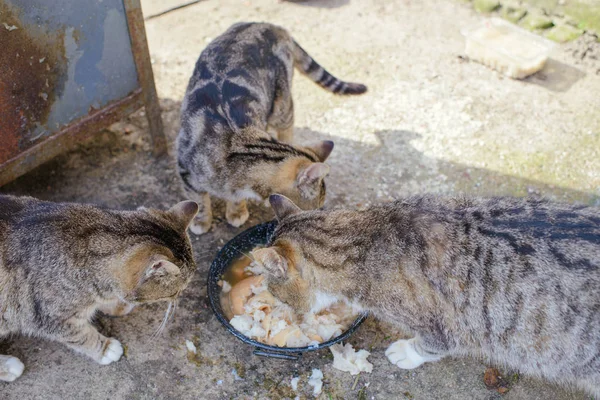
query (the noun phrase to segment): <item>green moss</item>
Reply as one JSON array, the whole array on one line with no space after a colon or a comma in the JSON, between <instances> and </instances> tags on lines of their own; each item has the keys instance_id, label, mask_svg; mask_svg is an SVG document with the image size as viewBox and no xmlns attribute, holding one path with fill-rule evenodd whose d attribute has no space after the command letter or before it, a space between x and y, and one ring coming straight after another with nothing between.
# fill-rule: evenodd
<instances>
[{"instance_id":1,"label":"green moss","mask_svg":"<svg viewBox=\"0 0 600 400\"><path fill-rule=\"evenodd\" d=\"M235 368L239 377L241 378L245 378L246 374L246 367L242 364L238 362L237 362L233 364Z\"/></svg>"},{"instance_id":2,"label":"green moss","mask_svg":"<svg viewBox=\"0 0 600 400\"><path fill-rule=\"evenodd\" d=\"M474 7L476 11L484 13L489 13L499 8L501 3L497 0L474 0Z\"/></svg>"},{"instance_id":3,"label":"green moss","mask_svg":"<svg viewBox=\"0 0 600 400\"><path fill-rule=\"evenodd\" d=\"M593 6L592 2L586 3L583 1L571 1L563 7L564 14L572 18L578 22L578 27L595 33L600 35L600 4L596 2Z\"/></svg>"},{"instance_id":4,"label":"green moss","mask_svg":"<svg viewBox=\"0 0 600 400\"><path fill-rule=\"evenodd\" d=\"M525 28L532 31L542 29L547 29L553 26L552 20L548 17L539 14L529 13L521 20L521 25Z\"/></svg>"},{"instance_id":5,"label":"green moss","mask_svg":"<svg viewBox=\"0 0 600 400\"><path fill-rule=\"evenodd\" d=\"M492 141L480 149L471 162L486 162L485 168L474 168L466 175L461 169L451 176L455 182L455 190L463 192L471 192L475 189L479 191L522 197L528 195L530 189L538 190L548 195L553 194L569 201L577 201L592 204L598 201L597 189L600 185L600 179L596 174L590 175L590 171L600 171L600 161L596 153L600 147L600 125L595 115L581 115L573 117L578 120L578 125L586 127L586 131L571 135L559 145L557 144L542 151L532 152L511 147L507 148Z\"/></svg>"},{"instance_id":6,"label":"green moss","mask_svg":"<svg viewBox=\"0 0 600 400\"><path fill-rule=\"evenodd\" d=\"M600 3L596 1L584 0L568 0L561 2L557 0L525 0L525 3L530 7L544 10L549 15L565 15L576 21L579 28L585 30L600 34Z\"/></svg>"},{"instance_id":7,"label":"green moss","mask_svg":"<svg viewBox=\"0 0 600 400\"><path fill-rule=\"evenodd\" d=\"M199 351L195 353L191 351L187 351L187 357L188 361L192 363L198 367L200 367L204 365L215 365L215 362L209 358L203 356Z\"/></svg>"},{"instance_id":8,"label":"green moss","mask_svg":"<svg viewBox=\"0 0 600 400\"><path fill-rule=\"evenodd\" d=\"M517 383L520 379L520 375L517 371L517 373L513 373L508 379L511 385L513 385Z\"/></svg>"},{"instance_id":9,"label":"green moss","mask_svg":"<svg viewBox=\"0 0 600 400\"><path fill-rule=\"evenodd\" d=\"M548 31L545 36L550 39L557 42L562 43L574 40L583 34L583 30L567 25L558 25L560 26L555 26Z\"/></svg>"},{"instance_id":10,"label":"green moss","mask_svg":"<svg viewBox=\"0 0 600 400\"><path fill-rule=\"evenodd\" d=\"M560 1L556 0L525 0L524 3L531 7L544 10L545 12L549 14L553 12L558 6Z\"/></svg>"},{"instance_id":11,"label":"green moss","mask_svg":"<svg viewBox=\"0 0 600 400\"><path fill-rule=\"evenodd\" d=\"M360 400L367 400L366 387L364 387L360 389L357 395L357 399Z\"/></svg>"},{"instance_id":12,"label":"green moss","mask_svg":"<svg viewBox=\"0 0 600 400\"><path fill-rule=\"evenodd\" d=\"M522 19L527 13L527 12L528 11L523 8L516 8L508 6L503 6L501 13L502 18L503 18L513 23L515 23Z\"/></svg>"},{"instance_id":13,"label":"green moss","mask_svg":"<svg viewBox=\"0 0 600 400\"><path fill-rule=\"evenodd\" d=\"M290 386L281 383L283 380L276 381L270 378L265 377L262 385L263 389L268 392L268 398L275 400L288 399L292 399L296 397L296 393Z\"/></svg>"}]
</instances>

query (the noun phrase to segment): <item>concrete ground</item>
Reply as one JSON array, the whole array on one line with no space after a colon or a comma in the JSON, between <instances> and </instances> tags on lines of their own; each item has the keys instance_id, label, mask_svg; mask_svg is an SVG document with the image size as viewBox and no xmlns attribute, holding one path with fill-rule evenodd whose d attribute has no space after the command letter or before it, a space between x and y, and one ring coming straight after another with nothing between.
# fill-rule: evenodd
<instances>
[{"instance_id":1,"label":"concrete ground","mask_svg":"<svg viewBox=\"0 0 600 400\"><path fill-rule=\"evenodd\" d=\"M295 80L296 138L301 143L331 138L336 145L331 161L327 207L356 207L413 193L543 195L559 200L600 204L600 45L589 35L557 48L545 70L524 81L511 80L462 57L465 42L459 30L482 19L469 6L449 0L314 0L299 4L269 0L207 0L196 5L147 21L147 30L167 135L172 144L177 132L179 103L199 52L211 40L236 21L270 21L285 26L311 55L338 77L366 83L370 91L362 97L344 98L328 94L299 74ZM128 348L121 362L103 367L56 344L20 336L0 343L0 354L16 355L27 365L23 377L11 384L0 383L0 399L248 399L311 398L307 378L313 368L321 368L325 377L323 399L585 399L583 394L502 370L511 388L504 396L485 387L482 376L488 365L479 360L451 358L410 371L401 371L386 360L383 350L402 334L384 323L369 320L349 340L356 347L370 350L374 372L356 377L333 369L329 351L306 354L296 362L253 357L251 348L234 338L220 325L207 305L205 284L208 267L217 250L234 235L255 224L272 218L271 211L255 204L250 221L239 230L225 225L223 205L218 203L214 229L208 235L193 238L199 272L181 300L175 317L161 337L151 338L165 311L162 305L145 306L122 318L99 317L100 330L121 340ZM1 189L3 193L26 194L57 201L91 202L117 208L142 206L167 207L182 199L172 155L155 160L150 152L143 113L139 112L69 154L65 154ZM182 1L142 0L147 15L159 12ZM298 394L291 391L290 378L301 376ZM187 353L185 339L195 342L199 354Z\"/></svg>"}]
</instances>

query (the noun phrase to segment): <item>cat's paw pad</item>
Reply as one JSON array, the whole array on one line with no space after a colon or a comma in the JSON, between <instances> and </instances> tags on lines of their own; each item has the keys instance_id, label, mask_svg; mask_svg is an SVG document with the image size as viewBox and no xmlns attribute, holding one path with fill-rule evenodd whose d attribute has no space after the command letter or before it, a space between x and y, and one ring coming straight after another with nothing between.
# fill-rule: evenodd
<instances>
[{"instance_id":1,"label":"cat's paw pad","mask_svg":"<svg viewBox=\"0 0 600 400\"><path fill-rule=\"evenodd\" d=\"M391 344L386 351L385 354L391 363L402 369L413 369L418 367L427 361L427 360L416 352L412 342L414 339L408 340L399 340Z\"/></svg>"},{"instance_id":2,"label":"cat's paw pad","mask_svg":"<svg viewBox=\"0 0 600 400\"><path fill-rule=\"evenodd\" d=\"M240 211L233 213L227 213L226 217L229 224L235 227L239 227L241 226L247 221L249 217L249 213L247 209L242 210L244 211Z\"/></svg>"},{"instance_id":3,"label":"cat's paw pad","mask_svg":"<svg viewBox=\"0 0 600 400\"><path fill-rule=\"evenodd\" d=\"M190 225L189 227L190 231L196 235L201 235L208 232L211 228L212 222L210 221L203 221L196 219L194 219Z\"/></svg>"},{"instance_id":4,"label":"cat's paw pad","mask_svg":"<svg viewBox=\"0 0 600 400\"><path fill-rule=\"evenodd\" d=\"M123 354L123 348L120 342L115 339L109 338L102 357L99 362L102 365L107 365L111 363L119 360Z\"/></svg>"},{"instance_id":5,"label":"cat's paw pad","mask_svg":"<svg viewBox=\"0 0 600 400\"><path fill-rule=\"evenodd\" d=\"M22 375L24 369L24 365L18 358L10 356L2 357L4 359L0 368L0 380L8 382L12 382Z\"/></svg>"}]
</instances>

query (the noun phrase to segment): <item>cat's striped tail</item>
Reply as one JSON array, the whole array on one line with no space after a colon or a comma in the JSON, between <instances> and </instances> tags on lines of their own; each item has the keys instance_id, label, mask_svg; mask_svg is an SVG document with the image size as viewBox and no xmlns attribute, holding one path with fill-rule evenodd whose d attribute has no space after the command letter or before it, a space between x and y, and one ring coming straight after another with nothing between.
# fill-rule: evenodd
<instances>
[{"instance_id":1,"label":"cat's striped tail","mask_svg":"<svg viewBox=\"0 0 600 400\"><path fill-rule=\"evenodd\" d=\"M308 77L323 88L336 94L345 95L355 95L364 93L368 90L365 85L358 83L345 82L332 75L321 66L299 45L294 41L292 41L294 46L293 50L294 56L295 66Z\"/></svg>"}]
</instances>

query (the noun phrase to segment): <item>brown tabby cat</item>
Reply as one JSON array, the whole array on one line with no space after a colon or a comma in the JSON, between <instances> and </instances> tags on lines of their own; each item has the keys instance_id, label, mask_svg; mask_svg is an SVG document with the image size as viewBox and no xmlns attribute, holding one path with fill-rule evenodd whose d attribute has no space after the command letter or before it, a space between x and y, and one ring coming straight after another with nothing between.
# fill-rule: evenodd
<instances>
[{"instance_id":1,"label":"brown tabby cat","mask_svg":"<svg viewBox=\"0 0 600 400\"><path fill-rule=\"evenodd\" d=\"M119 360L124 350L117 339L104 337L90 324L90 320L97 311L115 315L127 315L137 304L167 300L171 305L188 284L196 268L186 229L198 210L197 204L190 201L182 202L167 211L140 209L136 211L118 211L102 209L97 206L47 202L28 197L0 196L0 337L12 334L30 335L60 342L104 365ZM23 364L16 357L0 356L0 380L12 381L23 373Z\"/></svg>"},{"instance_id":2,"label":"brown tabby cat","mask_svg":"<svg viewBox=\"0 0 600 400\"><path fill-rule=\"evenodd\" d=\"M303 212L284 196L275 195L269 199L280 221L266 249L253 251L253 255L268 271L269 288L275 296L300 311L320 308L340 299L354 304L384 320L392 322L415 335L413 339L396 341L385 351L389 360L400 368L411 369L449 355L481 357L555 382L572 384L600 396L600 209L535 200L507 198L469 199L414 197L357 211L343 210Z\"/></svg>"},{"instance_id":3,"label":"brown tabby cat","mask_svg":"<svg viewBox=\"0 0 600 400\"><path fill-rule=\"evenodd\" d=\"M178 138L178 168L187 196L198 201L201 210L191 227L192 232L200 235L211 228L212 216L210 196L226 200L226 219L232 226L241 226L249 216L246 204L246 199L263 200L273 193L282 193L291 198L302 208L311 209L322 206L325 195L324 178L330 169L324 162L333 149L333 142L325 141L313 147L291 145L293 130L293 106L291 93L292 77L294 66L324 88L339 94L358 94L366 92L366 86L359 84L342 82L323 69L293 40L289 33L280 27L263 23L240 23L234 25L208 45L198 59L182 104L181 127ZM267 133L268 128L277 132L278 141Z\"/></svg>"}]
</instances>

